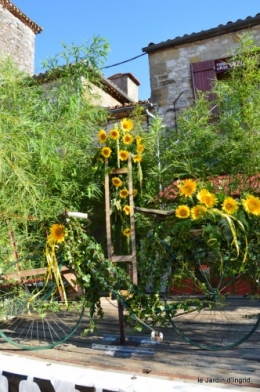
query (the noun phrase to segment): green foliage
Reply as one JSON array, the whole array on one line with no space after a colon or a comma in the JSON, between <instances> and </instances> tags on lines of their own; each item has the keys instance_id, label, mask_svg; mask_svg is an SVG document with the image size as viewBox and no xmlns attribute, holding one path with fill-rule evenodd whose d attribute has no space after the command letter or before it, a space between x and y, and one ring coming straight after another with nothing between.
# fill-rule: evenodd
<instances>
[{"instance_id":1,"label":"green foliage","mask_svg":"<svg viewBox=\"0 0 260 392\"><path fill-rule=\"evenodd\" d=\"M29 77L18 70L10 59L1 60L0 65L0 194L0 242L4 247L8 247L8 231L14 232L20 257L29 245L42 240L51 220L66 209L78 209L85 212L89 200L101 196L101 187L96 182L91 159L94 147L93 133L98 126L106 120L106 113L86 98L86 90L91 88L91 83L100 83L100 73L98 68L105 58L108 48L107 42L100 38L95 38L89 47L85 44L80 47L63 45L63 52L58 56L45 62L45 73L33 78ZM12 258L10 246L3 257Z\"/></svg>"},{"instance_id":2,"label":"green foliage","mask_svg":"<svg viewBox=\"0 0 260 392\"><path fill-rule=\"evenodd\" d=\"M94 238L86 234L84 226L77 221L73 220L67 219L66 228L67 226L67 234L65 244L59 247L59 252L62 258L62 263L69 266L75 271L77 282L84 291L84 297L86 301L86 305L89 309L89 315L91 319L91 329L95 328L96 318L103 318L103 310L101 305L100 296L106 292L108 296L112 289L117 290L123 288L127 289L130 285L130 280L124 270L114 264L104 256L104 252L100 244L98 244Z\"/></svg>"},{"instance_id":3,"label":"green foliage","mask_svg":"<svg viewBox=\"0 0 260 392\"><path fill-rule=\"evenodd\" d=\"M208 176L224 174L232 174L242 173L247 176L259 173L260 165L259 157L260 139L260 118L259 114L260 96L259 86L260 82L259 53L259 48L255 43L250 35L246 34L240 37L239 47L231 56L230 63L232 67L226 73L224 78L216 80L210 95L214 97L213 101L208 101L208 93L200 94L193 105L182 112L178 118L178 132L171 132L168 139L169 147L163 154L163 169L165 174L164 179L166 183L175 178L197 178L204 179Z\"/></svg>"}]
</instances>

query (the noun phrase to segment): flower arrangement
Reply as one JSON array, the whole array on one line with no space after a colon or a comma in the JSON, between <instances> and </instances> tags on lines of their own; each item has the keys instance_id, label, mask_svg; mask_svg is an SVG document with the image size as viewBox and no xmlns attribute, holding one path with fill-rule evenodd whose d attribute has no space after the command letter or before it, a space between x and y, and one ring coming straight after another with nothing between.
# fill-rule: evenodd
<instances>
[{"instance_id":1,"label":"flower arrangement","mask_svg":"<svg viewBox=\"0 0 260 392\"><path fill-rule=\"evenodd\" d=\"M164 223L164 237L169 247L169 251L175 256L175 277L182 279L190 277L195 281L195 276L199 271L205 275L221 276L225 268L225 277L236 276L246 272L256 279L257 269L257 255L259 251L260 198L254 195L244 193L238 199L221 191L216 192L212 183L201 183L190 179L178 182L178 192L173 200L174 212L171 219Z\"/></svg>"},{"instance_id":2,"label":"flower arrangement","mask_svg":"<svg viewBox=\"0 0 260 392\"><path fill-rule=\"evenodd\" d=\"M198 203L191 208L187 205L179 206L176 211L176 216L182 219L191 216L192 219L195 220L199 219L209 212L219 213L222 214L224 213L234 217L237 214L240 207L243 207L246 212L255 216L260 216L260 199L257 197L252 195L248 195L241 199L241 203L236 199L230 196L221 195L220 199L213 193L204 187L197 191L197 184L194 180L187 179L182 182L179 186L179 195L183 197L187 200L195 195ZM221 209L215 206L221 204Z\"/></svg>"},{"instance_id":3,"label":"flower arrangement","mask_svg":"<svg viewBox=\"0 0 260 392\"><path fill-rule=\"evenodd\" d=\"M132 158L133 162L138 163L142 162L142 154L144 151L145 147L142 142L143 138L139 135L135 129L134 121L128 118L124 118L119 124L115 124L114 128L107 132L102 128L98 133L98 140L101 146L100 154L102 158L111 160L116 159L115 165L118 169L121 167L123 162L127 161L129 157Z\"/></svg>"},{"instance_id":4,"label":"flower arrangement","mask_svg":"<svg viewBox=\"0 0 260 392\"><path fill-rule=\"evenodd\" d=\"M65 226L62 224L55 223L50 227L50 231L47 237L45 248L45 255L47 263L47 267L46 272L44 278L44 282L43 286L39 291L35 293L29 298L27 306L30 310L30 303L40 296L44 294L49 285L51 281L54 281L56 289L52 291L50 301L51 304L55 298L56 292L58 290L62 300L67 307L68 305L68 301L66 292L62 276L60 270L59 266L59 262L57 258L57 253L59 249L63 244L65 240L66 232Z\"/></svg>"},{"instance_id":5,"label":"flower arrangement","mask_svg":"<svg viewBox=\"0 0 260 392\"><path fill-rule=\"evenodd\" d=\"M131 208L129 204L129 199L130 193L128 187L128 177L124 175L124 173L116 169L121 169L128 166L129 159L133 162L133 166L132 173L134 182L138 182L139 190L142 186L143 174L141 165L145 151L145 145L143 141L144 137L137 128L133 120L129 118L125 118L119 123L115 124L111 130L107 131L103 129L99 130L97 136L99 143L98 154L100 162L106 165L106 170L115 172L111 177L110 187L111 195L111 206L112 210L117 216L116 221L121 223L121 234L126 237L128 244L131 233L131 229L129 226L129 216L131 212ZM137 187L133 190L133 198L137 195L138 192Z\"/></svg>"}]
</instances>

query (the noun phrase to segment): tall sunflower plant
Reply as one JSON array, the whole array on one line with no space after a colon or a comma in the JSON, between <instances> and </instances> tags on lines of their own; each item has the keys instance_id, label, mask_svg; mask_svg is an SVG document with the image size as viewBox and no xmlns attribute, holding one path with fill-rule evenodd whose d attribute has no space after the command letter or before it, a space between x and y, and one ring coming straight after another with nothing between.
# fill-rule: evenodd
<instances>
[{"instance_id":1,"label":"tall sunflower plant","mask_svg":"<svg viewBox=\"0 0 260 392\"><path fill-rule=\"evenodd\" d=\"M191 179L187 179L178 183L174 203L174 212L171 219L165 222L164 230L165 246L174 255L175 265L175 275L183 273L189 275L189 271L199 264L201 269L214 270L219 275L228 264L230 275L247 271L252 263L252 255L255 251L259 252L259 244L258 235L260 219L260 198L251 194L241 194L238 198L228 194L222 190L215 192L213 184L197 182Z\"/></svg>"},{"instance_id":2,"label":"tall sunflower plant","mask_svg":"<svg viewBox=\"0 0 260 392\"><path fill-rule=\"evenodd\" d=\"M99 130L98 135L98 140L100 144L98 151L98 155L100 156L101 160L109 160L109 166L115 167L119 168L124 166L130 156L134 164L135 162L139 168L142 161L142 155L145 149L143 141L143 136L141 136L135 128L134 121L128 118L124 118L120 123L115 124L111 130L107 131L103 129ZM141 182L141 177L139 179Z\"/></svg>"}]
</instances>

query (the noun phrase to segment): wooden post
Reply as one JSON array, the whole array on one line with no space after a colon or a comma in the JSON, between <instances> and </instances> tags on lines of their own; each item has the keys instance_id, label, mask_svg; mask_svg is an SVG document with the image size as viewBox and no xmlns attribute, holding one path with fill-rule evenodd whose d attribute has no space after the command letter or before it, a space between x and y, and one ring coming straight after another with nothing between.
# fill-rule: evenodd
<instances>
[{"instance_id":1,"label":"wooden post","mask_svg":"<svg viewBox=\"0 0 260 392\"><path fill-rule=\"evenodd\" d=\"M132 172L132 168L131 157L129 157L128 160L128 174L129 192L129 196L130 216L131 240L131 249L132 259L131 268L132 282L137 285L138 280L137 275L136 251L136 245L135 230L134 211L133 190Z\"/></svg>"},{"instance_id":2,"label":"wooden post","mask_svg":"<svg viewBox=\"0 0 260 392\"><path fill-rule=\"evenodd\" d=\"M106 159L105 167L106 171L105 176L105 203L106 223L106 229L107 243L107 247L108 259L112 260L112 256L114 252L114 250L111 237L111 227L110 208L110 197L109 182L108 163Z\"/></svg>"}]
</instances>

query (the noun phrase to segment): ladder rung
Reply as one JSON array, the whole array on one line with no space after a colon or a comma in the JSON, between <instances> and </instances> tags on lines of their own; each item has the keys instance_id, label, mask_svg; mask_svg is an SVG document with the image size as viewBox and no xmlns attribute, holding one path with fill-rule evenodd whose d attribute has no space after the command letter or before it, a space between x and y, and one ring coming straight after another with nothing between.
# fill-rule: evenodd
<instances>
[{"instance_id":1,"label":"ladder rung","mask_svg":"<svg viewBox=\"0 0 260 392\"><path fill-rule=\"evenodd\" d=\"M128 168L126 167L122 168L116 168L111 170L109 174L111 175L116 174L123 174L128 173Z\"/></svg>"},{"instance_id":2,"label":"ladder rung","mask_svg":"<svg viewBox=\"0 0 260 392\"><path fill-rule=\"evenodd\" d=\"M113 255L112 258L112 262L133 262L135 259L133 255Z\"/></svg>"}]
</instances>

